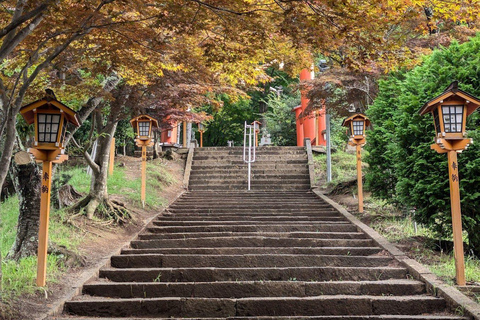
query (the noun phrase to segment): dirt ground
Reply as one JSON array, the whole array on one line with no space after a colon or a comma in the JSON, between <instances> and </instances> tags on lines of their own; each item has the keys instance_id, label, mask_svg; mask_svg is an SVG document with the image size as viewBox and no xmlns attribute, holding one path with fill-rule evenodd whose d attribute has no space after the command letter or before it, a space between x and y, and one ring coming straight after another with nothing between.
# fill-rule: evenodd
<instances>
[{"instance_id":1,"label":"dirt ground","mask_svg":"<svg viewBox=\"0 0 480 320\"><path fill-rule=\"evenodd\" d=\"M23 297L16 301L10 303L13 310L17 315L11 320L44 319L51 311L59 308L61 302L67 297L73 295L79 286L93 276L98 268L108 263L110 256L119 252L121 248L127 245L146 224L162 211L162 209L141 208L135 207L125 198L116 196L111 199L123 202L133 215L133 222L123 227L106 227L93 224L82 218L76 218L75 223L84 231L92 235L79 249L81 256L85 258L85 266L71 268L61 276L57 284L50 284L45 292ZM176 182L163 188L160 195L171 204L183 190L183 176L185 160L178 158L171 161L160 159L152 160L167 162L167 169L175 178ZM140 158L119 156L115 160L116 164L126 168L127 178L136 178L140 175L139 164Z\"/></svg>"}]
</instances>

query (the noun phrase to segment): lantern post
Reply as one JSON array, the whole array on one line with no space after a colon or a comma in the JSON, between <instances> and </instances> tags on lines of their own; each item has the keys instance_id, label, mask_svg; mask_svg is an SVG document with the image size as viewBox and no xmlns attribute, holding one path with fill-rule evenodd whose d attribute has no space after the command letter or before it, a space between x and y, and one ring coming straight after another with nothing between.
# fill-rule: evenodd
<instances>
[{"instance_id":1,"label":"lantern post","mask_svg":"<svg viewBox=\"0 0 480 320\"><path fill-rule=\"evenodd\" d=\"M155 119L147 115L140 115L140 116L133 118L130 122L132 125L136 134L136 145L141 147L141 159L142 157L141 176L142 180L141 185L141 198L142 206L145 207L146 191L146 169L147 151L147 147L155 145L152 136L152 128L158 127L158 121Z\"/></svg>"},{"instance_id":2,"label":"lantern post","mask_svg":"<svg viewBox=\"0 0 480 320\"><path fill-rule=\"evenodd\" d=\"M200 146L202 149L203 145L203 134L205 130L205 128L204 124L199 122L198 125L198 130L200 134Z\"/></svg>"},{"instance_id":3,"label":"lantern post","mask_svg":"<svg viewBox=\"0 0 480 320\"><path fill-rule=\"evenodd\" d=\"M468 147L474 141L466 137L466 118L471 114L480 106L480 100L466 92L459 89L457 81L453 81L443 93L426 103L419 111L420 115L424 115L428 113L432 114L436 133L435 138L435 143L431 145L431 149L439 153L447 153L450 191L451 208L454 250L456 273L456 284L462 286L466 284L465 274L464 255L462 232L461 205L460 201L459 180L457 153L460 153Z\"/></svg>"},{"instance_id":4,"label":"lantern post","mask_svg":"<svg viewBox=\"0 0 480 320\"><path fill-rule=\"evenodd\" d=\"M363 183L361 162L361 150L362 146L366 144L365 134L365 130L370 124L370 120L364 114L358 113L344 120L342 125L348 128L349 141L348 144L356 147L357 169L357 178L358 200L358 211L363 214Z\"/></svg>"},{"instance_id":5,"label":"lantern post","mask_svg":"<svg viewBox=\"0 0 480 320\"><path fill-rule=\"evenodd\" d=\"M52 90L47 89L45 97L22 107L20 113L28 124L34 124L35 130L34 147L28 149L28 152L34 156L36 162L42 163L42 177L40 207L40 225L38 241L37 277L36 282L37 286L42 287L46 285L47 252L48 248L48 236L50 205L52 173L52 163L61 163L69 158L64 152L64 141L67 123L70 123L77 127L81 125L74 111L62 103L57 100Z\"/></svg>"},{"instance_id":6,"label":"lantern post","mask_svg":"<svg viewBox=\"0 0 480 320\"><path fill-rule=\"evenodd\" d=\"M110 149L109 167L109 171L108 172L110 176L113 175L114 167L115 149L115 138L112 138Z\"/></svg>"},{"instance_id":7,"label":"lantern post","mask_svg":"<svg viewBox=\"0 0 480 320\"><path fill-rule=\"evenodd\" d=\"M258 135L260 131L260 128L261 122L257 121L253 121L251 125L253 126L255 134L255 146L258 147Z\"/></svg>"}]
</instances>

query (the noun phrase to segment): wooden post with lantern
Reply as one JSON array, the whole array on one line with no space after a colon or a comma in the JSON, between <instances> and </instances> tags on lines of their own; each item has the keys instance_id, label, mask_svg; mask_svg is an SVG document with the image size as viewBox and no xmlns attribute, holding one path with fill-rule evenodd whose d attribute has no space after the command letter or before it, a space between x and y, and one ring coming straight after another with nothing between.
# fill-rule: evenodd
<instances>
[{"instance_id":1,"label":"wooden post with lantern","mask_svg":"<svg viewBox=\"0 0 480 320\"><path fill-rule=\"evenodd\" d=\"M115 150L115 138L112 138L110 149L109 167L109 172L108 172L110 176L113 175L114 168Z\"/></svg>"},{"instance_id":2,"label":"wooden post with lantern","mask_svg":"<svg viewBox=\"0 0 480 320\"><path fill-rule=\"evenodd\" d=\"M258 135L260 132L260 128L261 122L257 121L253 121L251 125L254 127L255 137L255 146L258 147Z\"/></svg>"},{"instance_id":3,"label":"wooden post with lantern","mask_svg":"<svg viewBox=\"0 0 480 320\"><path fill-rule=\"evenodd\" d=\"M365 134L365 130L370 124L370 120L363 114L357 113L344 120L342 126L346 126L348 130L349 140L348 144L356 147L357 169L357 178L358 200L358 211L363 214L363 185L361 161L361 150L362 146L366 144Z\"/></svg>"},{"instance_id":4,"label":"wooden post with lantern","mask_svg":"<svg viewBox=\"0 0 480 320\"><path fill-rule=\"evenodd\" d=\"M205 128L204 124L199 122L198 125L198 130L200 134L200 148L204 147L203 146L203 133L205 132Z\"/></svg>"},{"instance_id":5,"label":"wooden post with lantern","mask_svg":"<svg viewBox=\"0 0 480 320\"><path fill-rule=\"evenodd\" d=\"M141 187L141 198L142 206L145 207L146 191L146 169L147 151L147 147L153 146L154 142L152 138L152 128L158 128L158 121L155 119L147 115L140 115L140 116L133 118L130 122L133 127L136 134L136 145L142 148L142 159L141 174L142 178Z\"/></svg>"},{"instance_id":6,"label":"wooden post with lantern","mask_svg":"<svg viewBox=\"0 0 480 320\"><path fill-rule=\"evenodd\" d=\"M465 274L464 255L462 232L461 205L460 201L459 180L457 153L460 153L468 147L474 141L466 137L466 118L471 114L480 106L480 100L466 92L459 89L457 81L453 81L443 93L426 103L419 111L420 115L424 115L428 113L432 114L436 133L435 138L435 143L431 145L431 149L439 153L447 153L448 157L448 165L450 192L452 223L457 286L458 285L462 286L466 284Z\"/></svg>"},{"instance_id":7,"label":"wooden post with lantern","mask_svg":"<svg viewBox=\"0 0 480 320\"><path fill-rule=\"evenodd\" d=\"M42 287L46 285L47 251L48 249L48 236L50 205L52 174L52 163L61 163L69 158L64 152L64 140L67 124L70 123L77 127L81 125L74 111L62 103L57 100L52 90L47 89L45 97L29 104L20 109L20 113L28 124L34 124L35 130L34 147L28 149L28 152L32 154L37 162L42 163L42 178L40 208L40 224L38 244L37 278L36 285Z\"/></svg>"}]
</instances>

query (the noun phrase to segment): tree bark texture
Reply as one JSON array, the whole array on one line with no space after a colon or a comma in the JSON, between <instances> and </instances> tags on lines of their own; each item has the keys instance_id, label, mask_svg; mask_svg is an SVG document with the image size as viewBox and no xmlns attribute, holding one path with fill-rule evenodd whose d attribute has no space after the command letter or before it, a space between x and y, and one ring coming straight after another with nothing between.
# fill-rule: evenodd
<instances>
[{"instance_id":1,"label":"tree bark texture","mask_svg":"<svg viewBox=\"0 0 480 320\"><path fill-rule=\"evenodd\" d=\"M40 195L41 171L34 161L24 165L18 165L12 161L11 169L11 173L17 195L19 199L19 214L15 241L6 258L17 261L22 258L35 255L38 247L39 216L40 212Z\"/></svg>"}]
</instances>

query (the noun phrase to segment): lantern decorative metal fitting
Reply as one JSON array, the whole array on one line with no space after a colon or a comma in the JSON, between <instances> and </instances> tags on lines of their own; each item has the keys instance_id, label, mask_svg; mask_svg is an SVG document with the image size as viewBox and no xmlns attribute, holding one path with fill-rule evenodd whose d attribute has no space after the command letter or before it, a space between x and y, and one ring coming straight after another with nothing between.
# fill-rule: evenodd
<instances>
[{"instance_id":1,"label":"lantern decorative metal fitting","mask_svg":"<svg viewBox=\"0 0 480 320\"><path fill-rule=\"evenodd\" d=\"M198 131L203 133L204 131L205 133L205 126L204 124L199 122L198 125Z\"/></svg>"},{"instance_id":2,"label":"lantern decorative metal fitting","mask_svg":"<svg viewBox=\"0 0 480 320\"><path fill-rule=\"evenodd\" d=\"M63 149L67 123L70 123L77 127L81 125L76 115L76 112L57 100L52 90L48 89L45 97L29 104L20 109L20 113L29 125L33 123L35 128L34 148L40 150L50 150Z\"/></svg>"},{"instance_id":3,"label":"lantern decorative metal fitting","mask_svg":"<svg viewBox=\"0 0 480 320\"><path fill-rule=\"evenodd\" d=\"M480 106L480 100L466 92L458 89L458 81L453 81L446 89L443 93L426 103L419 111L420 115L431 113L433 117L435 129L435 144L438 146L432 146L433 149L450 150L456 150L461 151L474 141L470 139L465 139L466 135L466 119L471 114Z\"/></svg>"},{"instance_id":4,"label":"lantern decorative metal fitting","mask_svg":"<svg viewBox=\"0 0 480 320\"><path fill-rule=\"evenodd\" d=\"M370 121L366 115L358 113L346 118L341 125L347 127L347 133L349 137L349 143L354 145L359 144L365 144L365 131L368 126L370 126Z\"/></svg>"},{"instance_id":5,"label":"lantern decorative metal fitting","mask_svg":"<svg viewBox=\"0 0 480 320\"><path fill-rule=\"evenodd\" d=\"M158 127L158 121L155 119L147 115L141 115L137 117L136 117L129 121L134 129L136 136L137 139L143 141L150 140L152 136L152 129Z\"/></svg>"}]
</instances>

